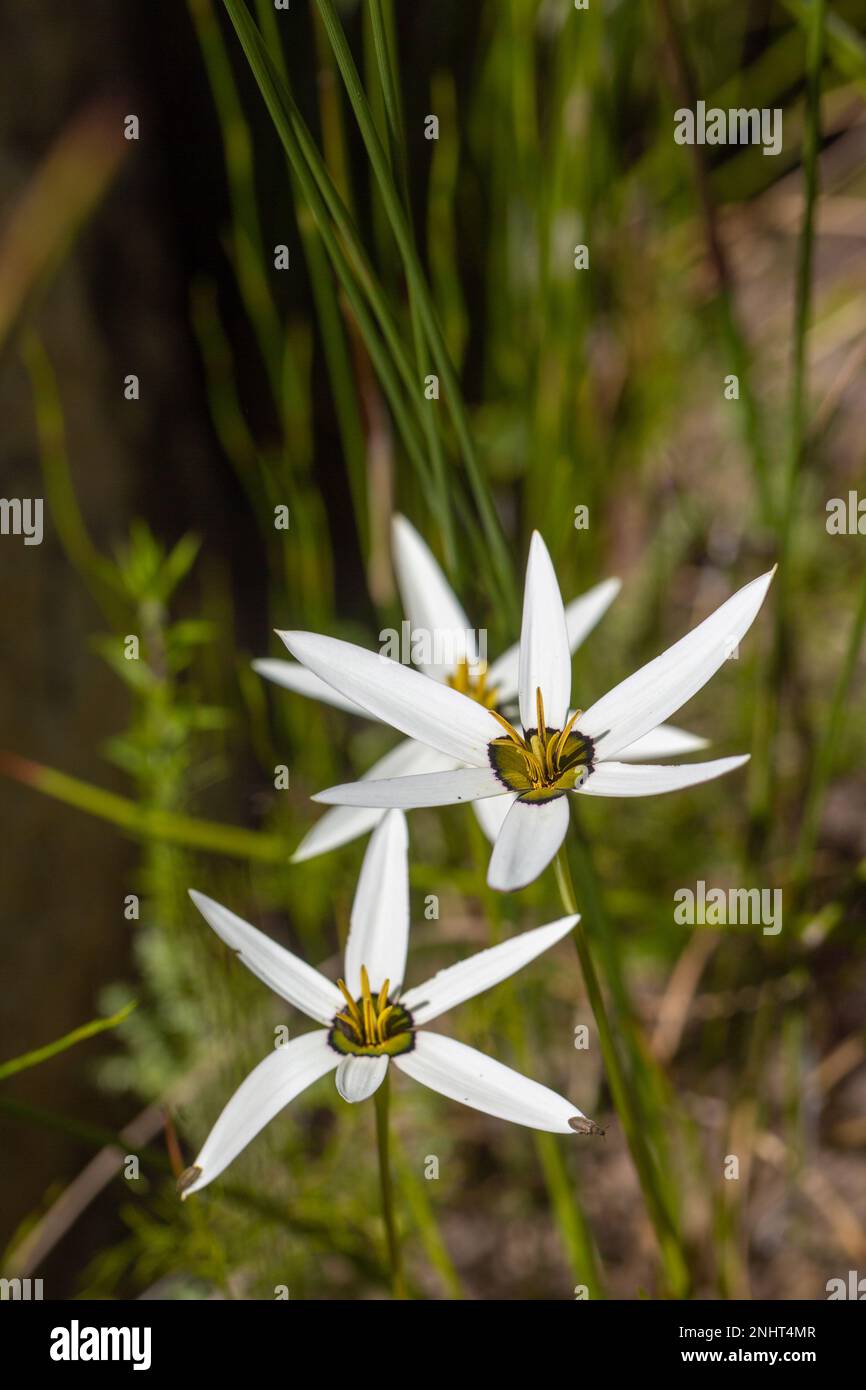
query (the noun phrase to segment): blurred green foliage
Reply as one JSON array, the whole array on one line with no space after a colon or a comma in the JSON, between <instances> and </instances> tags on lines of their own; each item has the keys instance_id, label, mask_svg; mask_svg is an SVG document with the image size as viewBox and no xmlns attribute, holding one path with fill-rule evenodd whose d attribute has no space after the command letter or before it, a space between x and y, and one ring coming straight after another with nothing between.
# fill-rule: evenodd
<instances>
[{"instance_id":1,"label":"blurred green foliage","mask_svg":"<svg viewBox=\"0 0 866 1390\"><path fill-rule=\"evenodd\" d=\"M223 241L272 402L270 425L250 424L234 342L215 285L197 280L189 302L216 433L259 527L272 626L318 629L368 643L399 617L388 557L388 519L396 506L413 518L495 646L514 638L527 535L538 526L550 546L567 599L611 572L624 575L624 594L575 662L583 706L681 634L738 585L781 557L778 593L738 655L690 705L685 719L720 753L752 749L753 772L668 799L581 805L571 859L589 952L579 970L566 951L464 1011L462 1036L573 1094L588 1114L616 1116L594 1150L486 1124L415 1089L395 1093L398 1195L413 1295L569 1297L578 1282L595 1294L822 1295L824 1280L866 1244L863 1198L846 1166L866 1142L844 1088L863 1062L863 841L851 786L866 740L849 707L862 698L866 571L858 539L827 536L824 503L863 477L856 396L863 360L861 260L832 228L865 189L858 135L866 86L865 4L591 4L586 12L546 0L445 7L426 91L400 55L417 19L388 0L293 9L288 22L265 0L188 0L223 140L229 211ZM71 565L105 616L93 646L128 690L129 721L103 748L128 781L128 802L44 769L16 775L138 838L140 917L131 921L141 1003L99 1071L103 1086L167 1108L168 1165L155 1144L138 1180L111 1188L125 1234L94 1261L79 1285L85 1298L157 1290L169 1297L363 1296L386 1289L371 1113L318 1086L263 1133L207 1196L179 1204L167 1169L195 1150L230 1092L266 1050L285 1013L202 926L185 894L199 886L315 963L337 959L363 846L292 868L287 858L311 819L310 792L360 773L391 744L390 734L262 685L235 644L232 602L218 561L189 536L168 548L139 520L114 558L96 553L74 496L49 350L27 340L48 501ZM484 887L484 849L465 807L411 816L415 971L560 910L553 873L515 898L499 899ZM786 140L778 162L755 149L684 149L673 142L673 112L691 91L712 104L781 106ZM698 880L783 887L784 932L768 938L753 928L691 931L673 923L672 892ZM369 594L349 615L335 610L333 534L317 451L319 359L340 439L345 496ZM268 238L261 129L285 157L283 196L293 207L292 273L308 276L313 314L285 313ZM571 1045L576 1023L591 1023L589 960L594 959L634 1133L624 1126L610 1067ZM425 893L440 895L440 922L422 920ZM724 1181L723 1160L741 1154L740 1182ZM784 1254L761 1212L780 1211ZM440 1158L440 1182L419 1177L429 1153ZM424 142L423 112L439 116L438 140ZM291 766L291 791L272 788L278 764ZM101 1003L113 1012L130 991L119 983ZM440 400L424 396L429 374L440 377ZM575 269L576 246L589 248L589 270ZM289 529L274 528L278 506L289 506ZM575 530L576 507L589 508L589 528ZM842 1048L852 1067L823 1067Z\"/></svg>"}]
</instances>

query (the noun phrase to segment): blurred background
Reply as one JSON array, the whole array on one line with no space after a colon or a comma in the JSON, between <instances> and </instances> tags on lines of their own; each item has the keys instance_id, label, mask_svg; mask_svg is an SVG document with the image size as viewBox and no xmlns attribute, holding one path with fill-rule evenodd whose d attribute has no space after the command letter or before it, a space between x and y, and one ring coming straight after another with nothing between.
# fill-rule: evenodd
<instances>
[{"instance_id":1,"label":"blurred background","mask_svg":"<svg viewBox=\"0 0 866 1390\"><path fill-rule=\"evenodd\" d=\"M827 1280L866 1270L864 621L866 582L862 533L831 533L827 504L863 489L866 250L866 2L598 3L540 0L270 4L270 0L57 4L2 5L0 78L0 493L44 500L44 540L0 535L4 680L0 689L0 937L4 967L0 1035L0 1273L44 1278L45 1297L273 1298L387 1295L371 1108L346 1106L321 1082L266 1130L213 1188L181 1206L174 1184L234 1088L291 1017L208 931L185 895L198 886L313 962L336 971L364 843L294 866L288 857L317 816L310 793L363 772L397 737L263 683L249 661L279 652L274 626L321 630L369 645L401 618L389 556L390 514L401 509L431 545L493 653L515 635L530 530L544 532L567 600L612 574L624 581L619 599L575 659L575 698L584 707L779 559L775 589L738 653L676 720L712 741L711 756L751 750L748 770L673 797L580 804L571 838L577 889L643 1140L636 1152L614 1107L580 968L568 944L447 1022L446 1029L572 1096L607 1132L572 1144L503 1125L406 1083L394 1095L398 1205L412 1295L433 1298L710 1297L825 1298ZM504 934L560 916L553 873L508 899L485 890L486 848L467 807L411 814L415 980ZM784 928L678 926L673 894L698 883L783 890ZM673 112L696 103L781 110L783 149L676 144ZM66 1035L99 1018L111 1025L80 1041ZM424 919L426 895L440 897L439 921Z\"/></svg>"}]
</instances>

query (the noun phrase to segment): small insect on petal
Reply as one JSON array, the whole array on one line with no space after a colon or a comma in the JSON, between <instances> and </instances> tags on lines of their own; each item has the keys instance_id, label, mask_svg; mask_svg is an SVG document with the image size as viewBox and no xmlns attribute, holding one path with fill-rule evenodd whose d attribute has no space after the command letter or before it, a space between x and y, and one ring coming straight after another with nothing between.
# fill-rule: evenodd
<instances>
[{"instance_id":1,"label":"small insect on petal","mask_svg":"<svg viewBox=\"0 0 866 1390\"><path fill-rule=\"evenodd\" d=\"M589 1134L604 1137L606 1131L594 1122L583 1116L570 1118L568 1121L569 1126L577 1133L582 1134Z\"/></svg>"},{"instance_id":2,"label":"small insect on petal","mask_svg":"<svg viewBox=\"0 0 866 1390\"><path fill-rule=\"evenodd\" d=\"M182 1198L189 1187L193 1185L202 1174L202 1170L199 1166L193 1165L184 1170L177 1179L176 1187L179 1194Z\"/></svg>"}]
</instances>

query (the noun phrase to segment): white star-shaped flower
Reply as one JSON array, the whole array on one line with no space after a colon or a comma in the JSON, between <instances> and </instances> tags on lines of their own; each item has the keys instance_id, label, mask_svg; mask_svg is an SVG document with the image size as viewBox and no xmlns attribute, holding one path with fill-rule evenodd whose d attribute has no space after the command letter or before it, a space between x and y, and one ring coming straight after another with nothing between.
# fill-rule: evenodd
<instances>
[{"instance_id":1,"label":"white star-shaped flower","mask_svg":"<svg viewBox=\"0 0 866 1390\"><path fill-rule=\"evenodd\" d=\"M710 780L745 764L748 754L688 765L628 764L621 755L652 733L711 678L749 629L765 597L773 571L750 582L683 638L583 711L571 709L571 654L564 608L552 562L540 534L533 533L527 570L518 664L519 728L468 695L392 660L340 640L313 633L293 631L279 634L294 657L339 693L410 737L435 749L460 765L452 769L345 784L319 793L313 799L335 805L412 808L500 798L505 813L496 837L488 873L490 887L514 891L534 880L555 856L568 827L568 794L633 797L673 791Z\"/></svg>"},{"instance_id":2,"label":"white star-shaped flower","mask_svg":"<svg viewBox=\"0 0 866 1390\"><path fill-rule=\"evenodd\" d=\"M580 919L576 914L518 935L443 970L423 984L404 990L409 928L408 838L405 816L393 810L381 820L367 847L353 905L342 978L337 984L209 897L192 890L190 896L212 929L264 983L323 1027L279 1045L249 1074L224 1108L192 1166L181 1176L180 1185L184 1197L212 1182L278 1112L320 1077L335 1070L338 1092L348 1102L366 1100L380 1087L390 1064L444 1096L494 1116L540 1130L588 1133L596 1128L570 1101L482 1053L447 1036L426 1031L426 1025L456 1005L501 982L565 936Z\"/></svg>"},{"instance_id":3,"label":"white star-shaped flower","mask_svg":"<svg viewBox=\"0 0 866 1390\"><path fill-rule=\"evenodd\" d=\"M410 651L417 666L427 677L460 691L482 705L510 716L519 691L519 643L489 663L482 659L476 632L429 548L406 518L398 514L392 521L392 540L395 571L410 632ZM298 863L340 846L372 830L385 813L380 805L334 805L303 838L291 859ZM252 662L256 672L291 691L317 699L365 719L381 717L375 711L365 708L301 664L270 658ZM440 750L409 738L392 749L365 772L363 782L454 770L460 763ZM569 651L573 655L600 620L621 588L619 579L606 579L564 607L564 615ZM706 746L707 741L683 730L664 725L619 752L622 761L644 761L690 753ZM473 808L488 839L494 843L510 806L508 799L492 798L474 801Z\"/></svg>"}]
</instances>

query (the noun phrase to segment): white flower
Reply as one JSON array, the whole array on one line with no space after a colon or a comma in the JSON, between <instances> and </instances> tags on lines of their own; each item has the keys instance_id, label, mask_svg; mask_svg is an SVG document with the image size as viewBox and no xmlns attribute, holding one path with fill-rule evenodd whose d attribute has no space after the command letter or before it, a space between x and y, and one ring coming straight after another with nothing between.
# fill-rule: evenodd
<instances>
[{"instance_id":1,"label":"white flower","mask_svg":"<svg viewBox=\"0 0 866 1390\"><path fill-rule=\"evenodd\" d=\"M336 984L212 899L192 890L190 896L210 926L252 972L284 999L324 1027L277 1046L244 1081L222 1111L194 1163L179 1180L184 1197L213 1181L279 1111L322 1075L335 1070L337 1090L347 1102L368 1099L382 1083L390 1063L437 1092L493 1116L549 1132L592 1132L595 1128L570 1101L474 1049L421 1027L457 1005L505 979L565 936L580 918L574 915L521 934L443 970L423 984L403 991L409 928L409 893L406 819L400 811L390 811L379 824L367 847L353 905L342 979Z\"/></svg>"},{"instance_id":2,"label":"white flower","mask_svg":"<svg viewBox=\"0 0 866 1390\"><path fill-rule=\"evenodd\" d=\"M427 545L406 518L397 514L392 523L393 554L398 583L411 634L420 634L426 642L409 644L414 660L424 674L508 715L518 695L519 645L515 644L490 664L481 660L475 634L460 603ZM306 833L291 859L298 863L340 846L370 831L385 813L381 806L335 805ZM376 719L379 713L363 707L301 664L264 658L251 663L259 674L294 692L315 698L352 714ZM361 780L374 781L455 769L460 762L435 748L409 738L370 767ZM607 579L570 603L564 611L569 651L573 655L599 621L621 588L619 579ZM706 746L706 739L666 726L651 733L620 753L622 761L650 760L689 753ZM510 804L506 799L474 801L473 808L487 838L495 841Z\"/></svg>"},{"instance_id":3,"label":"white flower","mask_svg":"<svg viewBox=\"0 0 866 1390\"><path fill-rule=\"evenodd\" d=\"M463 766L451 770L357 782L328 789L313 798L328 804L410 808L498 798L503 811L489 867L488 884L501 891L521 888L536 878L556 854L568 828L568 793L598 796L643 796L684 788L719 776L746 763L747 755L688 765L628 765L621 754L654 731L709 680L748 630L764 599L773 571L744 586L691 632L583 711L570 709L571 659L564 610L553 566L540 534L532 538L526 577L518 667L519 729L511 726L501 715L443 683L434 681L394 661L334 638L306 632L279 633L294 657L340 693L409 736L436 749Z\"/></svg>"}]
</instances>

